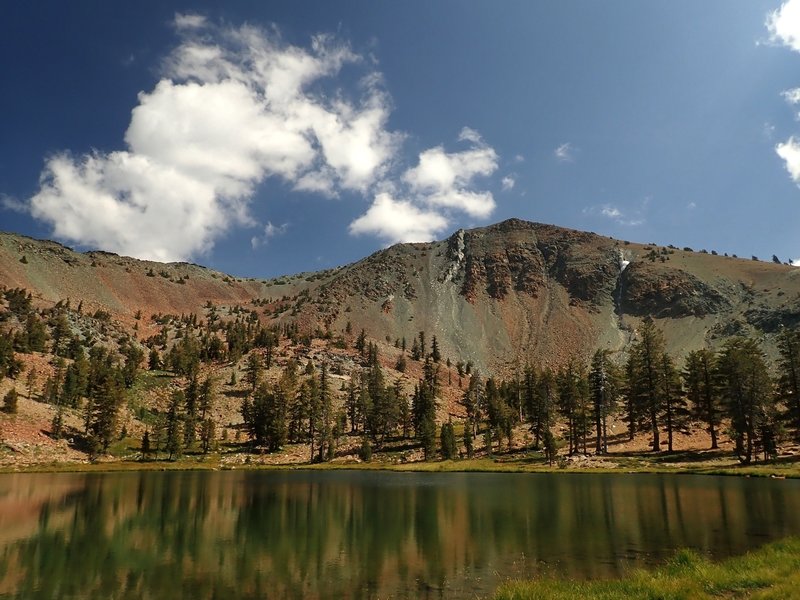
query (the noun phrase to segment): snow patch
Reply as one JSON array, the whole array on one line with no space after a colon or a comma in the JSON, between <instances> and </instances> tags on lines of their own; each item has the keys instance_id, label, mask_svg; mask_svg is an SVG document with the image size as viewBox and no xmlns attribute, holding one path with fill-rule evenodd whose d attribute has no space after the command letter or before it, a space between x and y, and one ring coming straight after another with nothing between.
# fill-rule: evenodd
<instances>
[{"instance_id":1,"label":"snow patch","mask_svg":"<svg viewBox=\"0 0 800 600\"><path fill-rule=\"evenodd\" d=\"M632 261L626 258L626 254L623 250L619 250L619 262L620 274L628 267L631 262Z\"/></svg>"}]
</instances>

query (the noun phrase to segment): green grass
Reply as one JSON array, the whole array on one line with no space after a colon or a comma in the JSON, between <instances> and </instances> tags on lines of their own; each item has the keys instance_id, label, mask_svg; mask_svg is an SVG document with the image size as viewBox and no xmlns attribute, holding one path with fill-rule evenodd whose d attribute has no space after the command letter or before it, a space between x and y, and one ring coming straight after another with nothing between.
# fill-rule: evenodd
<instances>
[{"instance_id":1,"label":"green grass","mask_svg":"<svg viewBox=\"0 0 800 600\"><path fill-rule=\"evenodd\" d=\"M651 571L637 570L622 579L605 581L580 581L545 578L529 581L514 581L502 585L494 595L494 600L555 600L581 598L609 600L660 600L738 598L781 599L800 598L800 538L789 538L769 545L742 556L715 563L689 550L681 550L664 566Z\"/></svg>"}]
</instances>

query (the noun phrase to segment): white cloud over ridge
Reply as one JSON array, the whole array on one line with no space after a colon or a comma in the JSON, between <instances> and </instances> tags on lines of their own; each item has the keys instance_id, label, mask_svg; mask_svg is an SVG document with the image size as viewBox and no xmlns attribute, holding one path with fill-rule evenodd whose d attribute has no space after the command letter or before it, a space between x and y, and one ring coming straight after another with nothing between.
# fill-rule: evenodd
<instances>
[{"instance_id":1,"label":"white cloud over ridge","mask_svg":"<svg viewBox=\"0 0 800 600\"><path fill-rule=\"evenodd\" d=\"M291 189L335 198L345 191L374 199L370 209L349 227L352 234L374 234L388 241L418 241L442 231L457 211L474 218L487 218L496 206L491 192L474 190L474 178L491 175L497 168L497 154L474 129L464 128L458 138L470 148L449 154L440 145L419 154L419 165L402 173L399 156L405 134L387 129L392 102L382 87L382 76L344 42L323 34L313 38L307 49L284 43L277 28L223 27L210 24L203 15L178 13L173 24L181 42L163 63L163 75L152 90L140 93L124 138L126 149L108 153L96 152L76 157L64 152L47 158L37 193L28 201L31 215L53 226L54 236L82 245L158 261L183 260L210 251L215 241L235 226L257 226L249 208L256 189L267 177L282 180ZM363 73L354 89L341 89L339 76L346 67ZM254 246L271 236L266 228Z\"/></svg>"},{"instance_id":2,"label":"white cloud over ridge","mask_svg":"<svg viewBox=\"0 0 800 600\"><path fill-rule=\"evenodd\" d=\"M422 242L429 241L438 233L444 230L448 224L448 220L437 212L423 209L408 200L396 200L387 191L377 194L371 206L366 213L351 223L349 228L351 233L355 235L367 233L377 235L391 242Z\"/></svg>"},{"instance_id":3,"label":"white cloud over ridge","mask_svg":"<svg viewBox=\"0 0 800 600\"><path fill-rule=\"evenodd\" d=\"M498 156L494 149L487 145L477 131L464 126L457 140L469 144L470 148L457 152L446 152L442 145L425 150L419 154L417 165L406 170L398 182L387 182L386 189L382 194L378 194L368 212L350 225L350 232L355 235L371 233L390 243L428 241L447 227L453 214L463 213L473 218L484 219L491 215L496 206L492 192L475 190L475 178L491 176L498 169Z\"/></svg>"},{"instance_id":4,"label":"white cloud over ridge","mask_svg":"<svg viewBox=\"0 0 800 600\"><path fill-rule=\"evenodd\" d=\"M622 226L634 227L642 225L646 222L644 215L644 211L649 203L649 199L645 199L642 203L639 209L635 210L633 215L628 214L616 206L610 204L606 204L587 207L582 210L583 214L589 216L600 216L611 220Z\"/></svg>"}]
</instances>

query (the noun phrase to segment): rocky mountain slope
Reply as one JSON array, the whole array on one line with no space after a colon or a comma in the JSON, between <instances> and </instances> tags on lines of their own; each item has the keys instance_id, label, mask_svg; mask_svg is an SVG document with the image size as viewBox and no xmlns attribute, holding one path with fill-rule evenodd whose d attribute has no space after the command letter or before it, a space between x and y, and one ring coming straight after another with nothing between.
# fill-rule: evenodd
<instances>
[{"instance_id":1,"label":"rocky mountain slope","mask_svg":"<svg viewBox=\"0 0 800 600\"><path fill-rule=\"evenodd\" d=\"M586 357L598 346L624 353L641 318L650 314L665 332L670 351L678 355L705 345L716 345L735 334L760 336L768 353L774 351L774 337L780 327L800 324L800 268L685 249L625 242L589 233L512 219L486 228L459 231L446 240L423 244L398 244L350 265L331 270L267 280L239 279L192 264L146 262L102 252L78 253L51 241L40 241L13 234L0 234L0 286L30 290L36 302L45 305L69 299L73 306L81 302L85 313L105 312L124 329L138 323L140 338L151 334L152 319L137 320L136 315L199 313L207 306L257 306L264 322L297 323L301 329L342 331L349 322L353 330L365 329L372 338L410 341L420 330L436 336L444 354L473 364L484 372L511 372L529 360L537 364L559 366L573 357Z\"/></svg>"}]
</instances>

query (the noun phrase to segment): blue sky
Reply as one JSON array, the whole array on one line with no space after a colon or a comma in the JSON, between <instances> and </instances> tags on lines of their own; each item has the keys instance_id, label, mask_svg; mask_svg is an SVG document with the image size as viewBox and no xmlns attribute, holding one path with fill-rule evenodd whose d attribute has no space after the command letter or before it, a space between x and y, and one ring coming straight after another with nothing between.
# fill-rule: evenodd
<instances>
[{"instance_id":1,"label":"blue sky","mask_svg":"<svg viewBox=\"0 0 800 600\"><path fill-rule=\"evenodd\" d=\"M793 261L800 256L800 108L800 1L555 2L326 2L65 2L8 3L0 20L0 229L57 240L79 249L100 248L143 258L190 260L241 276L261 277L330 267L358 259L393 242L443 238L460 227L478 226L513 217L577 228L625 239Z\"/></svg>"}]
</instances>

